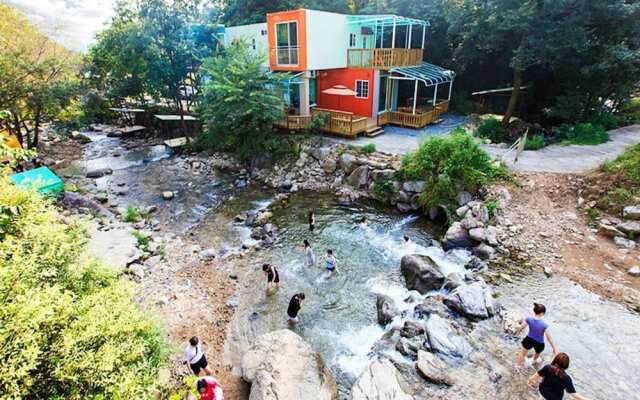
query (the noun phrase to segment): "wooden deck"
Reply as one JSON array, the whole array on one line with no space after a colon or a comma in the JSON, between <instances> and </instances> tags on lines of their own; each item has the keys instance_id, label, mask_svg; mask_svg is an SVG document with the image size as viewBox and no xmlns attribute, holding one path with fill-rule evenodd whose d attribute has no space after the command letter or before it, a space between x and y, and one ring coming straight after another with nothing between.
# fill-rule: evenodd
<instances>
[{"instance_id":1,"label":"wooden deck","mask_svg":"<svg viewBox=\"0 0 640 400\"><path fill-rule=\"evenodd\" d=\"M367 117L360 116L352 113L315 107L311 109L311 116L289 115L275 125L284 129L295 130L310 129L312 119L317 116L326 120L325 124L319 128L322 131L350 138L356 138L358 134L365 132L367 129Z\"/></svg>"},{"instance_id":2,"label":"wooden deck","mask_svg":"<svg viewBox=\"0 0 640 400\"><path fill-rule=\"evenodd\" d=\"M378 125L382 126L383 125L390 124L419 129L424 127L439 120L441 115L447 112L449 108L449 101L446 100L438 102L435 107L427 111L417 111L414 115L411 109L406 107L399 107L397 111L386 111L378 115Z\"/></svg>"},{"instance_id":3,"label":"wooden deck","mask_svg":"<svg viewBox=\"0 0 640 400\"><path fill-rule=\"evenodd\" d=\"M353 68L364 68L387 69L396 67L420 65L422 62L423 49L391 48L376 48L374 49L348 49L348 67Z\"/></svg>"}]
</instances>

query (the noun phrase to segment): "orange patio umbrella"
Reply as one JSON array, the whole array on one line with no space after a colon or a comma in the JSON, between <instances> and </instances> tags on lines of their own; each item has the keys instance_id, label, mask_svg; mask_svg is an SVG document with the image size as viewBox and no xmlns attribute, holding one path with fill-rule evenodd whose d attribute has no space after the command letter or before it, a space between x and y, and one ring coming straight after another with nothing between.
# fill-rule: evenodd
<instances>
[{"instance_id":1,"label":"orange patio umbrella","mask_svg":"<svg viewBox=\"0 0 640 400\"><path fill-rule=\"evenodd\" d=\"M350 89L343 85L336 85L328 89L323 90L322 93L331 95L342 96L354 96L357 94L356 91ZM341 108L340 99L339 97L339 108Z\"/></svg>"}]
</instances>

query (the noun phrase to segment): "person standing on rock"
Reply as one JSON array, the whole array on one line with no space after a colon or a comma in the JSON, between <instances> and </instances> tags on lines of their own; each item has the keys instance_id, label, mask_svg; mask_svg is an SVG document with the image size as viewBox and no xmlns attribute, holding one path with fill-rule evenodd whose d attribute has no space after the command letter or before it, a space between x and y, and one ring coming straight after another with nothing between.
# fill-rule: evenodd
<instances>
[{"instance_id":1,"label":"person standing on rock","mask_svg":"<svg viewBox=\"0 0 640 400\"><path fill-rule=\"evenodd\" d=\"M326 251L325 262L325 266L327 270L327 271L332 272L336 270L337 266L337 261L333 254L333 250L331 249L327 249Z\"/></svg>"},{"instance_id":2,"label":"person standing on rock","mask_svg":"<svg viewBox=\"0 0 640 400\"><path fill-rule=\"evenodd\" d=\"M309 227L310 232L313 232L315 228L315 215L313 211L310 211L308 215L308 219Z\"/></svg>"},{"instance_id":3,"label":"person standing on rock","mask_svg":"<svg viewBox=\"0 0 640 400\"><path fill-rule=\"evenodd\" d=\"M528 326L529 330L528 335L521 341L522 348L516 362L516 366L519 367L523 364L525 359L532 348L534 349L533 364L540 362L539 358L545 347L545 337L549 342L555 356L557 353L557 349L548 330L547 331L548 325L543 319L546 312L546 307L542 304L534 303L533 311L535 316L531 317L527 317L521 322L521 326L516 333L516 336L520 334L524 328Z\"/></svg>"},{"instance_id":4,"label":"person standing on rock","mask_svg":"<svg viewBox=\"0 0 640 400\"><path fill-rule=\"evenodd\" d=\"M303 243L304 243L304 251L306 258L306 262L307 266L311 267L315 265L316 261L315 255L312 248L311 247L309 242L305 239Z\"/></svg>"},{"instance_id":5,"label":"person standing on rock","mask_svg":"<svg viewBox=\"0 0 640 400\"><path fill-rule=\"evenodd\" d=\"M201 370L203 370L207 375L211 375L211 372L208 368L208 363L206 357L203 352L200 345L198 337L194 336L189 341L189 345L185 349L185 363L187 363L195 375L199 376Z\"/></svg>"},{"instance_id":6,"label":"person standing on rock","mask_svg":"<svg viewBox=\"0 0 640 400\"><path fill-rule=\"evenodd\" d=\"M278 272L275 267L265 262L262 267L262 271L266 274L267 280L267 286L266 291L268 295L272 291L274 286L278 290L280 281Z\"/></svg>"},{"instance_id":7,"label":"person standing on rock","mask_svg":"<svg viewBox=\"0 0 640 400\"><path fill-rule=\"evenodd\" d=\"M570 361L569 356L565 353L557 353L550 365L546 365L530 377L527 382L529 386L533 386L538 380L542 379L539 385L539 392L544 400L563 400L565 390L573 399L582 400L588 400L583 396L577 394L571 378L566 372L569 366Z\"/></svg>"},{"instance_id":8,"label":"person standing on rock","mask_svg":"<svg viewBox=\"0 0 640 400\"><path fill-rule=\"evenodd\" d=\"M294 295L290 300L289 305L287 310L288 320L289 322L294 324L298 322L298 314L302 307L302 303L305 299L305 293L298 293Z\"/></svg>"},{"instance_id":9,"label":"person standing on rock","mask_svg":"<svg viewBox=\"0 0 640 400\"><path fill-rule=\"evenodd\" d=\"M205 376L198 379L195 383L195 388L197 393L200 397L196 397L193 393L189 393L188 400L224 400L223 390L219 383L214 377L210 376Z\"/></svg>"}]
</instances>

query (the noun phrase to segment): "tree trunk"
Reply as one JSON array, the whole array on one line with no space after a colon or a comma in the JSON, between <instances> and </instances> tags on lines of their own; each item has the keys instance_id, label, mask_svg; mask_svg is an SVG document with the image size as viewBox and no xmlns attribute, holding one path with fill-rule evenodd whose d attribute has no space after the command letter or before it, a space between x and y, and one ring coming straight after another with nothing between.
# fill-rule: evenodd
<instances>
[{"instance_id":1,"label":"tree trunk","mask_svg":"<svg viewBox=\"0 0 640 400\"><path fill-rule=\"evenodd\" d=\"M38 108L35 114L34 129L34 135L33 139L32 144L33 147L37 148L39 139L39 130L40 126L41 112L40 108Z\"/></svg>"},{"instance_id":2,"label":"tree trunk","mask_svg":"<svg viewBox=\"0 0 640 400\"><path fill-rule=\"evenodd\" d=\"M14 121L14 133L16 136L21 146L23 147L25 146L24 139L20 127L20 122L17 113L13 113Z\"/></svg>"},{"instance_id":3,"label":"tree trunk","mask_svg":"<svg viewBox=\"0 0 640 400\"><path fill-rule=\"evenodd\" d=\"M178 92L177 101L179 111L180 119L182 134L185 136L187 143L190 143L190 138L187 132L186 128L186 124L184 118L184 111L181 97L179 93Z\"/></svg>"},{"instance_id":4,"label":"tree trunk","mask_svg":"<svg viewBox=\"0 0 640 400\"><path fill-rule=\"evenodd\" d=\"M505 113L502 121L502 125L506 127L509 123L514 112L519 98L520 90L522 83L522 70L518 67L514 67L513 76L513 88L508 104L507 109Z\"/></svg>"}]
</instances>

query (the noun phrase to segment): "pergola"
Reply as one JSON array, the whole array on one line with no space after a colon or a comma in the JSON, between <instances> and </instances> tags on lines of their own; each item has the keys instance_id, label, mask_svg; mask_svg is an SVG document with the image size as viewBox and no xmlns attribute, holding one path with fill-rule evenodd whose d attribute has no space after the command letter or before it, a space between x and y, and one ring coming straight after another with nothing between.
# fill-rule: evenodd
<instances>
[{"instance_id":1,"label":"pergola","mask_svg":"<svg viewBox=\"0 0 640 400\"><path fill-rule=\"evenodd\" d=\"M453 81L455 77L455 72L429 63L423 62L420 66L397 67L391 69L389 79L394 80L412 80L415 82L414 87L412 114L416 113L418 86L419 82L424 83L425 87L431 87L435 86L432 105L435 107L437 99L438 87L439 85L448 83L448 94L447 101L451 99Z\"/></svg>"},{"instance_id":2,"label":"pergola","mask_svg":"<svg viewBox=\"0 0 640 400\"><path fill-rule=\"evenodd\" d=\"M412 39L413 26L418 26L422 27L422 31L421 48L424 49L426 33L426 27L430 25L427 21L399 16L393 15L358 15L358 16L348 16L348 24L355 24L363 26L373 27L375 40L374 47L378 47L377 38L379 32L382 39L386 28L391 30L392 34L392 41L391 48L396 48L396 34L397 28L403 26L408 27L408 35L405 36L405 45L402 47L410 48Z\"/></svg>"}]
</instances>

